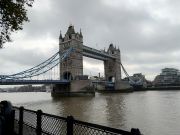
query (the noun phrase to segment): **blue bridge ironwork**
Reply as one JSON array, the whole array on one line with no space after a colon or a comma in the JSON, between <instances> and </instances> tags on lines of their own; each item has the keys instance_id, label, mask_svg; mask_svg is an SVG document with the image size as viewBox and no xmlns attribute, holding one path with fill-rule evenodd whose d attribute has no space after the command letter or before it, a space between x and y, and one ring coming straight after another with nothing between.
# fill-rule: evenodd
<instances>
[{"instance_id":1,"label":"blue bridge ironwork","mask_svg":"<svg viewBox=\"0 0 180 135\"><path fill-rule=\"evenodd\" d=\"M34 80L30 78L41 75L51 70L56 66L62 61L66 59L74 50L73 48L69 48L69 49L59 56L59 52L58 52L48 59L40 64L34 67L29 69L15 74L9 75L0 75L0 85L11 85L28 84L62 84L69 83L69 81L65 80L60 80L44 79L46 80L38 79Z\"/></svg>"}]
</instances>

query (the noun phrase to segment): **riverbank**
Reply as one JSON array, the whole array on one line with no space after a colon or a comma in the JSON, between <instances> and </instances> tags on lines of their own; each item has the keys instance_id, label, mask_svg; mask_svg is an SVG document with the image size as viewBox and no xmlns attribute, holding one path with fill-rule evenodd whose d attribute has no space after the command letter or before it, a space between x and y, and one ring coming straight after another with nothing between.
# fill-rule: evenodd
<instances>
[{"instance_id":1,"label":"riverbank","mask_svg":"<svg viewBox=\"0 0 180 135\"><path fill-rule=\"evenodd\" d=\"M169 90L180 90L180 86L170 86L166 87L151 87L140 89L143 91L148 91L146 90L151 91L149 90L156 91Z\"/></svg>"},{"instance_id":2,"label":"riverbank","mask_svg":"<svg viewBox=\"0 0 180 135\"><path fill-rule=\"evenodd\" d=\"M128 93L140 91L172 91L176 90L176 91L180 90L180 87L178 86L173 86L169 87L150 87L146 88L132 89L134 88L128 89L114 90L96 90L96 92L101 93Z\"/></svg>"},{"instance_id":3,"label":"riverbank","mask_svg":"<svg viewBox=\"0 0 180 135\"><path fill-rule=\"evenodd\" d=\"M101 93L130 93L135 91L132 89L122 89L120 90L95 90L96 92Z\"/></svg>"}]
</instances>

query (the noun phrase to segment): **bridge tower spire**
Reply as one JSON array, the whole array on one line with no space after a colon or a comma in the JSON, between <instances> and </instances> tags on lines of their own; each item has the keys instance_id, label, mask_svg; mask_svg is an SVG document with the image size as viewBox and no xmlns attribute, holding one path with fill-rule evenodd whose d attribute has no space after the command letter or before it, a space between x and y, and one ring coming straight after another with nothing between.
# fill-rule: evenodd
<instances>
[{"instance_id":1,"label":"bridge tower spire","mask_svg":"<svg viewBox=\"0 0 180 135\"><path fill-rule=\"evenodd\" d=\"M61 63L60 64L60 79L65 79L72 80L76 78L76 76L83 75L83 47L83 37L81 32L81 30L79 34L77 31L76 33L73 25L70 25L64 37L63 37L60 32L59 45L60 55L60 57L63 52L72 47L73 48L76 50L65 60Z\"/></svg>"}]
</instances>

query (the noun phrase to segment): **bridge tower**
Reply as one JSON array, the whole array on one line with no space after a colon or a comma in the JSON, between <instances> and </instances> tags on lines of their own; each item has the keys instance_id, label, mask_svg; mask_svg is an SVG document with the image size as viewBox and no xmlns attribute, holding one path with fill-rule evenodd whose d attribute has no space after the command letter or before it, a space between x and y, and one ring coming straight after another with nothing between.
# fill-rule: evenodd
<instances>
[{"instance_id":1,"label":"bridge tower","mask_svg":"<svg viewBox=\"0 0 180 135\"><path fill-rule=\"evenodd\" d=\"M60 79L66 79L71 80L75 79L76 76L83 75L83 37L81 31L76 33L74 29L74 26L70 25L64 37L62 35L60 31L59 42L59 46L60 56L66 50L72 47L75 49L74 51L65 61L61 62L60 67Z\"/></svg>"},{"instance_id":2,"label":"bridge tower","mask_svg":"<svg viewBox=\"0 0 180 135\"><path fill-rule=\"evenodd\" d=\"M108 49L107 52L110 55L114 56L117 59L109 59L104 61L104 66L105 78L107 81L111 81L113 82L114 80L115 84L115 89L120 89L121 85L121 64L120 49L113 46L113 44L110 44Z\"/></svg>"}]
</instances>

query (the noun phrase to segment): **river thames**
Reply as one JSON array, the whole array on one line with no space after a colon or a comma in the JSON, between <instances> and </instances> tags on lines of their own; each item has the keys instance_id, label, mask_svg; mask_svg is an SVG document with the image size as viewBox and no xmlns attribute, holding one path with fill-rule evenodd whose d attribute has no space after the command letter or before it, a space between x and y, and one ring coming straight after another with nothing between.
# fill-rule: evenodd
<instances>
[{"instance_id":1,"label":"river thames","mask_svg":"<svg viewBox=\"0 0 180 135\"><path fill-rule=\"evenodd\" d=\"M73 115L76 119L107 126L128 130L132 128L139 128L141 132L145 135L180 135L180 91L141 91L143 92L124 93L120 93L104 94L96 93L95 97L76 97L66 98L52 99L51 94L49 93L37 92L15 93L0 93L0 100L8 100L12 102L16 106L23 106L26 108L36 110L42 108L43 112L62 116Z\"/></svg>"}]
</instances>

